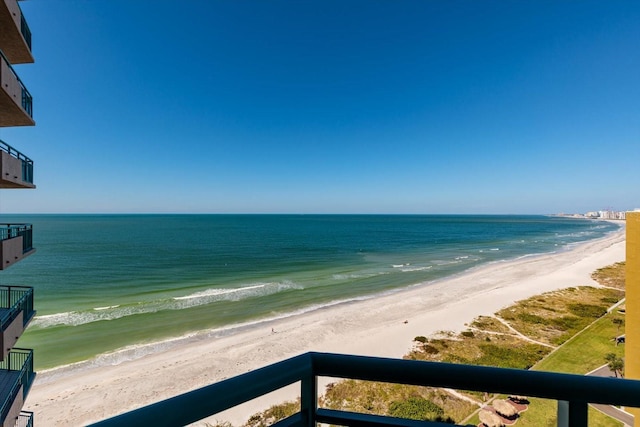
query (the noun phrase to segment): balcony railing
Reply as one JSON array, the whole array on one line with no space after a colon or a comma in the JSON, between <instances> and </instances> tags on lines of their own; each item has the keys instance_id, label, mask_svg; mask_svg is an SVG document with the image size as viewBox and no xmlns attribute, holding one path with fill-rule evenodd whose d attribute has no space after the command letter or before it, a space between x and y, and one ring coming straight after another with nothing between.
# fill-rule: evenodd
<instances>
[{"instance_id":1,"label":"balcony railing","mask_svg":"<svg viewBox=\"0 0 640 427\"><path fill-rule=\"evenodd\" d=\"M377 425L382 426L448 426L449 424L427 422L318 408L317 378L321 376L336 378L347 378L405 384L528 396L558 400L558 426L588 427L588 403L596 403L629 407L640 407L640 381L478 366L320 353L308 353L211 385L96 423L93 427L120 427L145 425L162 426L180 426L190 424L291 384L301 382L301 412L274 424L278 426L314 426L318 423L351 426Z\"/></svg>"},{"instance_id":2,"label":"balcony railing","mask_svg":"<svg viewBox=\"0 0 640 427\"><path fill-rule=\"evenodd\" d=\"M0 150L6 152L13 157L19 159L22 163L22 180L31 184L33 184L33 172L34 166L33 161L25 155L15 149L0 139Z\"/></svg>"},{"instance_id":3,"label":"balcony railing","mask_svg":"<svg viewBox=\"0 0 640 427\"><path fill-rule=\"evenodd\" d=\"M23 253L28 252L33 249L32 226L31 224L0 224L0 241L6 240L14 238L21 236L23 237Z\"/></svg>"},{"instance_id":4,"label":"balcony railing","mask_svg":"<svg viewBox=\"0 0 640 427\"><path fill-rule=\"evenodd\" d=\"M22 96L21 103L22 107L27 114L33 119L33 104L31 95L13 68L10 62L6 57L0 49L0 56L4 61L11 72L15 77L21 88L21 92Z\"/></svg>"},{"instance_id":5,"label":"balcony railing","mask_svg":"<svg viewBox=\"0 0 640 427\"><path fill-rule=\"evenodd\" d=\"M0 362L0 376L10 377L8 386L3 387L3 391L7 389L7 392L2 394L1 398L0 415L0 420L5 420L12 405L22 389L22 394L23 400L27 395L36 376L33 367L33 350L15 348L10 351L4 361Z\"/></svg>"},{"instance_id":6,"label":"balcony railing","mask_svg":"<svg viewBox=\"0 0 640 427\"><path fill-rule=\"evenodd\" d=\"M0 330L4 331L21 312L23 313L23 326L26 326L35 314L34 305L34 291L32 287L16 286L0 286L0 309L9 309L0 318Z\"/></svg>"},{"instance_id":7,"label":"balcony railing","mask_svg":"<svg viewBox=\"0 0 640 427\"><path fill-rule=\"evenodd\" d=\"M29 48L29 50L32 50L32 37L30 29L25 19L23 14L21 12L21 27L20 29L23 36Z\"/></svg>"},{"instance_id":8,"label":"balcony railing","mask_svg":"<svg viewBox=\"0 0 640 427\"><path fill-rule=\"evenodd\" d=\"M20 82L21 86L22 106L23 108L29 116L33 118L33 106L32 97L24 85Z\"/></svg>"}]
</instances>

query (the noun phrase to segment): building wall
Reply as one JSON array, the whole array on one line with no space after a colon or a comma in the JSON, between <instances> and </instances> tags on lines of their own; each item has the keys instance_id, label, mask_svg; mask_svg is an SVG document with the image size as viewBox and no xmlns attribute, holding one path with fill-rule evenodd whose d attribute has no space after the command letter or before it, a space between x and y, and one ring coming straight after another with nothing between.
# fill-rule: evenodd
<instances>
[{"instance_id":1,"label":"building wall","mask_svg":"<svg viewBox=\"0 0 640 427\"><path fill-rule=\"evenodd\" d=\"M15 102L21 109L22 99L22 88L17 78L10 68L6 61L4 59L0 59L0 83L7 96Z\"/></svg>"},{"instance_id":2,"label":"building wall","mask_svg":"<svg viewBox=\"0 0 640 427\"><path fill-rule=\"evenodd\" d=\"M0 270L5 269L9 267L24 258L23 253L23 236L19 236L13 238L7 239L0 242L0 260L2 264L0 266Z\"/></svg>"},{"instance_id":3,"label":"building wall","mask_svg":"<svg viewBox=\"0 0 640 427\"><path fill-rule=\"evenodd\" d=\"M0 151L0 179L12 182L13 183L18 184L22 183L22 161L14 157L3 151ZM2 187L1 183L0 187Z\"/></svg>"},{"instance_id":4,"label":"building wall","mask_svg":"<svg viewBox=\"0 0 640 427\"><path fill-rule=\"evenodd\" d=\"M16 0L2 0L5 4L10 13L12 18L14 21L17 28L20 28L22 14L19 6Z\"/></svg>"},{"instance_id":5,"label":"building wall","mask_svg":"<svg viewBox=\"0 0 640 427\"><path fill-rule=\"evenodd\" d=\"M640 212L628 212L626 216L626 297L625 332L626 336L625 349L625 376L630 379L640 379ZM629 411L636 417L640 417L640 408L629 408Z\"/></svg>"},{"instance_id":6,"label":"building wall","mask_svg":"<svg viewBox=\"0 0 640 427\"><path fill-rule=\"evenodd\" d=\"M24 312L20 312L7 328L0 335L1 339L0 344L2 348L0 355L1 356L0 360L4 360L7 355L16 343L18 339L24 331Z\"/></svg>"}]
</instances>

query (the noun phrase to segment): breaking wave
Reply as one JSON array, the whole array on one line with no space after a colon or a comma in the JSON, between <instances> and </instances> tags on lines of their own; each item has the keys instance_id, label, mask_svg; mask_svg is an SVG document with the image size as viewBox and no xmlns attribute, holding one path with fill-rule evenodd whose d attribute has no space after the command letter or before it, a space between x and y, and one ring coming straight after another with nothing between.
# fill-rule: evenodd
<instances>
[{"instance_id":1,"label":"breaking wave","mask_svg":"<svg viewBox=\"0 0 640 427\"><path fill-rule=\"evenodd\" d=\"M88 310L57 313L49 315L36 316L32 323L33 328L46 328L58 326L77 326L95 322L113 320L135 315L153 313L165 310L180 310L205 305L219 301L237 301L250 298L269 295L292 289L300 289L302 287L288 280L281 282L273 282L257 283L237 288L212 288L187 295L129 304L96 307Z\"/></svg>"}]
</instances>

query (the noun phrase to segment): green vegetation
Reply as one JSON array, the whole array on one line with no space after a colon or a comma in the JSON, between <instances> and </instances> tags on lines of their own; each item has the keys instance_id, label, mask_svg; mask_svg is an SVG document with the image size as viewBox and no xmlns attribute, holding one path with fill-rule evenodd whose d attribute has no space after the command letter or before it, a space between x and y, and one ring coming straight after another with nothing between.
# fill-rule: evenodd
<instances>
[{"instance_id":1,"label":"green vegetation","mask_svg":"<svg viewBox=\"0 0 640 427\"><path fill-rule=\"evenodd\" d=\"M591 276L593 280L594 280L603 286L613 287L621 290L625 290L625 262L620 262L609 266L598 269Z\"/></svg>"},{"instance_id":2,"label":"green vegetation","mask_svg":"<svg viewBox=\"0 0 640 427\"><path fill-rule=\"evenodd\" d=\"M543 360L534 366L534 369L539 370L580 374L584 374L593 370L605 363L603 359L607 353L614 353L619 357L624 356L624 345L615 346L615 337L623 333L611 319L623 319L623 314L612 312L595 322L586 329L578 334Z\"/></svg>"},{"instance_id":3,"label":"green vegetation","mask_svg":"<svg viewBox=\"0 0 640 427\"><path fill-rule=\"evenodd\" d=\"M414 337L414 349L404 358L418 360L425 360L584 374L606 363L617 373L622 373L624 346L616 344L615 338L624 332L624 315L619 312L607 313L607 309L624 297L624 262L595 271L592 278L608 288L580 287L551 292L521 301L497 313L497 317L481 316L474 320L466 331L456 334L442 330L437 338ZM330 384L320 402L321 407L423 420L479 424L477 415L470 416L478 408L474 404L442 389L355 380L349 379ZM556 426L556 401L532 398L528 409L518 420L518 427ZM299 402L287 402L255 415L247 422L246 427L262 427L299 411ZM622 424L589 407L589 427L614 427ZM479 403L494 397L480 392L465 392L467 396ZM530 340L524 339L500 321L499 317ZM562 345L552 352L554 345Z\"/></svg>"},{"instance_id":4,"label":"green vegetation","mask_svg":"<svg viewBox=\"0 0 640 427\"><path fill-rule=\"evenodd\" d=\"M573 304L569 304L568 307L569 311L573 313L576 316L587 318L591 318L596 319L605 315L607 311L607 306L603 307L602 305L597 305L578 303ZM609 299L608 298L601 298L600 301L603 299Z\"/></svg>"},{"instance_id":5,"label":"green vegetation","mask_svg":"<svg viewBox=\"0 0 640 427\"><path fill-rule=\"evenodd\" d=\"M540 427L544 426L553 427L557 426L556 416L557 410L557 401L533 398L531 398L529 407L518 420L516 427ZM589 423L589 427L623 427L622 423L616 421L590 406L588 411Z\"/></svg>"},{"instance_id":6,"label":"green vegetation","mask_svg":"<svg viewBox=\"0 0 640 427\"><path fill-rule=\"evenodd\" d=\"M497 315L508 322L514 328L533 340L555 346L560 345L576 334L605 313L612 303L602 301L618 301L623 298L624 293L620 290L607 288L579 287L551 292L519 302L498 312Z\"/></svg>"},{"instance_id":7,"label":"green vegetation","mask_svg":"<svg viewBox=\"0 0 640 427\"><path fill-rule=\"evenodd\" d=\"M621 357L619 357L614 353L609 353L605 355L605 360L609 369L614 372L615 376L618 377L618 376L623 377L624 361Z\"/></svg>"},{"instance_id":8,"label":"green vegetation","mask_svg":"<svg viewBox=\"0 0 640 427\"><path fill-rule=\"evenodd\" d=\"M404 358L415 360L423 360L491 366L499 366L513 368L527 369L551 351L549 347L527 342L514 335L495 335L491 337L487 333L479 332L469 335L463 332L454 340L433 339L422 345L418 346Z\"/></svg>"},{"instance_id":9,"label":"green vegetation","mask_svg":"<svg viewBox=\"0 0 640 427\"><path fill-rule=\"evenodd\" d=\"M438 420L448 422L459 422L476 408L473 404L443 390L431 387L424 387L349 379L333 383L327 386L326 392L321 402L322 406L332 409L338 409L356 412L373 414L401 416L413 414L408 418Z\"/></svg>"},{"instance_id":10,"label":"green vegetation","mask_svg":"<svg viewBox=\"0 0 640 427\"><path fill-rule=\"evenodd\" d=\"M275 405L264 411L257 414L252 415L246 423L244 427L266 427L271 425L278 421L288 417L300 411L300 400L295 401L290 401Z\"/></svg>"},{"instance_id":11,"label":"green vegetation","mask_svg":"<svg viewBox=\"0 0 640 427\"><path fill-rule=\"evenodd\" d=\"M454 423L453 419L444 417L444 410L439 406L430 401L418 396L412 396L405 400L392 402L389 406L388 415L401 418L413 419L423 421L436 421Z\"/></svg>"},{"instance_id":12,"label":"green vegetation","mask_svg":"<svg viewBox=\"0 0 640 427\"><path fill-rule=\"evenodd\" d=\"M485 332L506 333L510 334L511 332L509 328L504 324L494 317L484 316L480 316L472 322L471 327Z\"/></svg>"},{"instance_id":13,"label":"green vegetation","mask_svg":"<svg viewBox=\"0 0 640 427\"><path fill-rule=\"evenodd\" d=\"M612 321L617 327L617 331L619 331L621 326L624 324L624 319L623 319L619 317L616 317L612 319Z\"/></svg>"}]
</instances>

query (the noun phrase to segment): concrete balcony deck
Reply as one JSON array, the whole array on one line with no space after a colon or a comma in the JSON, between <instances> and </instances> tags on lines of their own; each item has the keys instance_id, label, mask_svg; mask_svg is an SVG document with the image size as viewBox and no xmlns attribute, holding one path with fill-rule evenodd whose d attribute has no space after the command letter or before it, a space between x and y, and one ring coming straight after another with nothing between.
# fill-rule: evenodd
<instances>
[{"instance_id":1,"label":"concrete balcony deck","mask_svg":"<svg viewBox=\"0 0 640 427\"><path fill-rule=\"evenodd\" d=\"M31 189L35 188L33 181L33 161L12 147L0 140L0 188L16 188Z\"/></svg>"},{"instance_id":2,"label":"concrete balcony deck","mask_svg":"<svg viewBox=\"0 0 640 427\"><path fill-rule=\"evenodd\" d=\"M10 62L0 49L0 127L15 126L31 126L36 124L33 118L32 99L31 95L14 70Z\"/></svg>"},{"instance_id":3,"label":"concrete balcony deck","mask_svg":"<svg viewBox=\"0 0 640 427\"><path fill-rule=\"evenodd\" d=\"M13 265L31 254L35 253L32 242L32 224L0 224L0 270L3 270Z\"/></svg>"},{"instance_id":4,"label":"concrete balcony deck","mask_svg":"<svg viewBox=\"0 0 640 427\"><path fill-rule=\"evenodd\" d=\"M0 0L0 27L2 30L0 33L0 48L12 64L33 63L34 61L31 50L31 32L19 6L17 0Z\"/></svg>"},{"instance_id":5,"label":"concrete balcony deck","mask_svg":"<svg viewBox=\"0 0 640 427\"><path fill-rule=\"evenodd\" d=\"M593 403L630 407L640 407L640 381L491 367L322 353L307 353L302 355L211 385L96 423L93 427L121 427L151 425L157 427L181 426L190 424L294 383L300 383L301 411L278 422L275 426L314 426L318 423L348 426L451 426L440 422L430 422L318 408L318 377L345 378L506 394L558 400L557 426L588 427L588 404Z\"/></svg>"}]
</instances>

